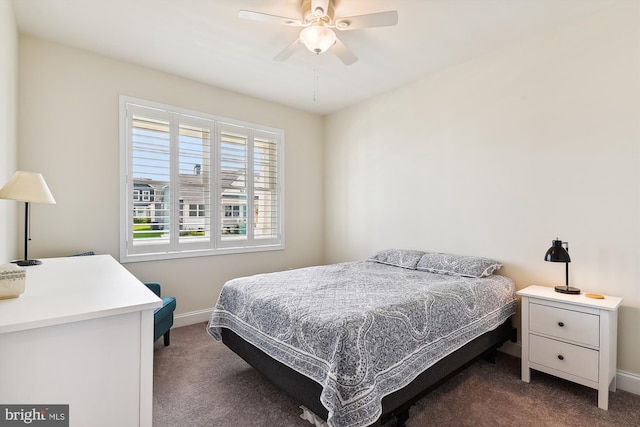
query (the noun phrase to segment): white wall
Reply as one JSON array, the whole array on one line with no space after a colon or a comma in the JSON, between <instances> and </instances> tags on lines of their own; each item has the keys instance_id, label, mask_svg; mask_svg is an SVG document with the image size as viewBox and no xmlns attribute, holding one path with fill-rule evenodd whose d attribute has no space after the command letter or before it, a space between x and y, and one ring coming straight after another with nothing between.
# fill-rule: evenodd
<instances>
[{"instance_id":1,"label":"white wall","mask_svg":"<svg viewBox=\"0 0 640 427\"><path fill-rule=\"evenodd\" d=\"M638 1L624 1L614 7L551 32L424 78L403 87L327 117L325 134L325 262L361 259L377 250L389 247L409 248L493 257L505 263L502 273L514 279L519 289L532 284L554 285L564 283L564 265L543 262L543 255L556 236L570 243L572 284L586 291L622 296L625 300L620 311L619 369L640 375L640 342L637 335L640 322L640 95L640 18Z\"/></svg>"},{"instance_id":2,"label":"white wall","mask_svg":"<svg viewBox=\"0 0 640 427\"><path fill-rule=\"evenodd\" d=\"M18 36L12 7L9 0L0 0L0 189L16 171L17 157L17 118L16 114L17 104L18 43ZM5 200L0 200L0 265L18 257L17 219L18 203L13 201Z\"/></svg>"},{"instance_id":3,"label":"white wall","mask_svg":"<svg viewBox=\"0 0 640 427\"><path fill-rule=\"evenodd\" d=\"M286 247L284 251L205 257L155 262L128 263L124 265L142 281L160 281L163 286L163 293L177 297L177 314L212 309L224 281L237 276L317 264L322 260L323 208L322 204L323 122L321 117L180 78L171 75L22 35L19 46L20 67L19 98L20 167L42 172L56 200L57 205L32 205L32 240L28 248L32 257L62 256L86 250L112 254L117 260L119 248L119 95L126 95L226 117L285 129L285 191Z\"/></svg>"}]
</instances>

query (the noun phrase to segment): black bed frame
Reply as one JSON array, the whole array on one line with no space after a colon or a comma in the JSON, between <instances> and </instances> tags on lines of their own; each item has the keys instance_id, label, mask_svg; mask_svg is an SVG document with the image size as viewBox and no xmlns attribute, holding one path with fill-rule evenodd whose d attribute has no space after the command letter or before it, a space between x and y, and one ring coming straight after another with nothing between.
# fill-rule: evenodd
<instances>
[{"instance_id":1,"label":"black bed frame","mask_svg":"<svg viewBox=\"0 0 640 427\"><path fill-rule=\"evenodd\" d=\"M516 342L516 329L511 326L510 318L497 328L482 335L437 362L421 374L409 384L403 388L382 398L382 416L372 425L379 426L396 417L398 427L404 427L409 415L409 408L420 399L479 358L484 357L493 363L496 349L509 340ZM250 344L229 329L222 328L223 343L295 400L323 419L327 420L328 412L319 399L322 389L321 385L269 356L261 350Z\"/></svg>"}]
</instances>

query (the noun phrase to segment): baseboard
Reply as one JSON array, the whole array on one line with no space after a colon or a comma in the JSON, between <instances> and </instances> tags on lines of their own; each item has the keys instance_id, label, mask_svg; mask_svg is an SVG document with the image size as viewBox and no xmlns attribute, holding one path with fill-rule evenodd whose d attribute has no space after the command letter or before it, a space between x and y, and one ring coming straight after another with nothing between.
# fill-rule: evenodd
<instances>
[{"instance_id":1,"label":"baseboard","mask_svg":"<svg viewBox=\"0 0 640 427\"><path fill-rule=\"evenodd\" d=\"M640 395L640 375L618 370L616 377L616 381L617 389L629 392L635 394Z\"/></svg>"},{"instance_id":2,"label":"baseboard","mask_svg":"<svg viewBox=\"0 0 640 427\"><path fill-rule=\"evenodd\" d=\"M621 390L635 394L640 395L640 375L635 374L619 370L616 370L616 385L618 390ZM507 342L497 350L518 358L521 358L522 349L520 343Z\"/></svg>"},{"instance_id":3,"label":"baseboard","mask_svg":"<svg viewBox=\"0 0 640 427\"><path fill-rule=\"evenodd\" d=\"M180 327L187 326L198 323L203 323L208 322L209 319L213 310L212 308L208 309L185 313L179 314L174 316L174 327Z\"/></svg>"},{"instance_id":4,"label":"baseboard","mask_svg":"<svg viewBox=\"0 0 640 427\"><path fill-rule=\"evenodd\" d=\"M521 358L521 347L520 343L515 343L510 341L506 341L498 350L499 351L517 358Z\"/></svg>"}]
</instances>

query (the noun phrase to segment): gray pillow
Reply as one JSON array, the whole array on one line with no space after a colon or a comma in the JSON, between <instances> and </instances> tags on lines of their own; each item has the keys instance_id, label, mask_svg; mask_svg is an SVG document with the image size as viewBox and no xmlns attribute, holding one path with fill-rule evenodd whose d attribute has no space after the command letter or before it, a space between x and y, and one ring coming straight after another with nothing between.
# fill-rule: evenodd
<instances>
[{"instance_id":1,"label":"gray pillow","mask_svg":"<svg viewBox=\"0 0 640 427\"><path fill-rule=\"evenodd\" d=\"M366 261L370 261L415 270L417 265L421 258L425 253L425 251L397 249L387 249L378 252L369 257Z\"/></svg>"},{"instance_id":2,"label":"gray pillow","mask_svg":"<svg viewBox=\"0 0 640 427\"><path fill-rule=\"evenodd\" d=\"M466 277L486 277L491 275L502 267L502 264L497 261L487 258L471 256L463 256L441 253L425 253L417 264L417 270L441 274L456 275Z\"/></svg>"}]
</instances>

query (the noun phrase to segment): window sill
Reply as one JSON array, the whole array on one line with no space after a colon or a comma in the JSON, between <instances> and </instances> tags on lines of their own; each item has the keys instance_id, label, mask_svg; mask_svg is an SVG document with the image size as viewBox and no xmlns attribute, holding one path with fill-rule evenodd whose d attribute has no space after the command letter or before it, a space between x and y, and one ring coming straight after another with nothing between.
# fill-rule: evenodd
<instances>
[{"instance_id":1,"label":"window sill","mask_svg":"<svg viewBox=\"0 0 640 427\"><path fill-rule=\"evenodd\" d=\"M235 254L261 252L284 250L284 244L269 245L252 247L238 247L213 249L172 252L145 253L139 254L120 254L119 262L124 264L127 263L164 260L186 258Z\"/></svg>"}]
</instances>

